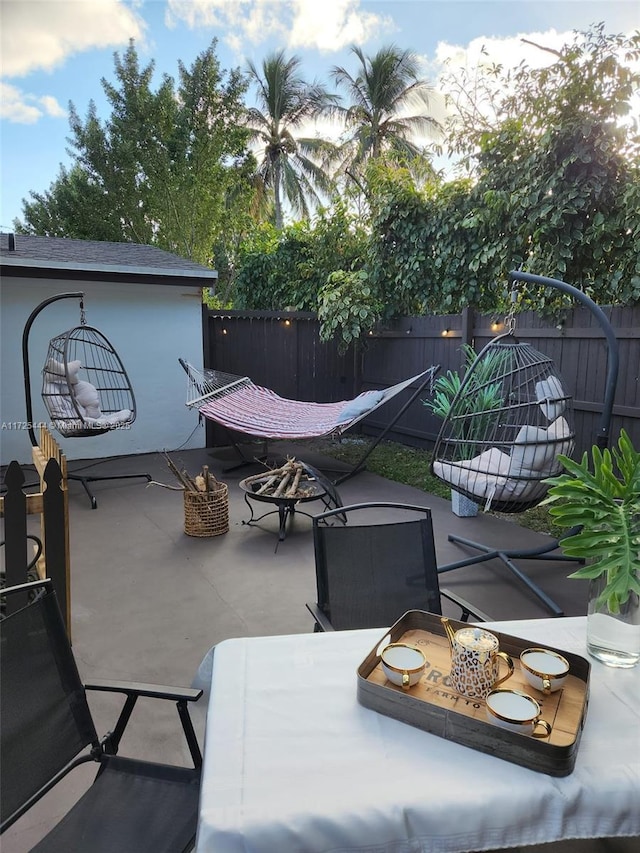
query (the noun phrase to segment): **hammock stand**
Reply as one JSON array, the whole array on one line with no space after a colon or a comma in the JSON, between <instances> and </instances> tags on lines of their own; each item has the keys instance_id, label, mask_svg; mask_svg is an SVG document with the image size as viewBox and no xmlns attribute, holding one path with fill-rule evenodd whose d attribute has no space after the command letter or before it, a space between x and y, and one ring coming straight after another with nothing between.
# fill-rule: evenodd
<instances>
[{"instance_id":1,"label":"hammock stand","mask_svg":"<svg viewBox=\"0 0 640 853\"><path fill-rule=\"evenodd\" d=\"M326 436L339 436L406 389L418 383L411 395L353 468L335 480L333 485L339 485L362 470L369 455L395 425L404 413L428 386L432 389L439 366L432 366L419 374L386 389L365 391L351 400L328 403L320 403L291 400L281 397L271 390L254 384L251 379L206 368L201 371L182 359L178 359L188 378L187 407L196 409L203 415L224 427L234 448L243 461L239 465L249 464L256 460L247 458L233 437L232 431L264 439L296 440Z\"/></svg>"},{"instance_id":2,"label":"hammock stand","mask_svg":"<svg viewBox=\"0 0 640 853\"><path fill-rule=\"evenodd\" d=\"M548 487L544 480L561 470L557 454L571 455L575 434L571 425L570 400L551 360L528 345L515 342L513 336L514 326L512 318L507 318L508 332L488 343L466 373L458 393L452 402L450 414L443 423L433 451L432 473L474 501L485 500L488 507L504 512L520 512L539 503L545 497ZM439 574L497 558L556 616L564 615L562 609L514 563L516 559L585 562L553 553L559 548L561 540L578 531L570 530L550 544L534 549L503 550L451 534L448 540L479 552L474 556L439 567ZM616 336L604 312L583 292L562 281L513 270L508 276L515 292L516 282L556 288L570 295L592 311L605 334L608 350L604 403L596 442L600 448L607 447L619 362ZM465 394L483 391L493 384L498 403L494 408L478 414L485 420L474 441L470 439L474 415L467 415L467 432L461 434ZM478 384L477 376L491 358L496 371Z\"/></svg>"},{"instance_id":3,"label":"hammock stand","mask_svg":"<svg viewBox=\"0 0 640 853\"><path fill-rule=\"evenodd\" d=\"M42 374L43 378L41 395L52 426L65 438L93 437L117 429L128 428L136 418L136 404L130 381L122 362L107 338L95 328L86 324L83 291L56 295L41 302L30 315L24 327L22 339L23 371L29 437L33 446L38 446L33 425L29 360L29 334L34 321L43 309L53 302L68 298L78 298L80 302L80 324L50 340ZM88 483L106 480L144 478L151 481L149 473L93 476L67 473L67 478L81 483L91 502L92 509L97 509L97 500L88 487Z\"/></svg>"}]
</instances>

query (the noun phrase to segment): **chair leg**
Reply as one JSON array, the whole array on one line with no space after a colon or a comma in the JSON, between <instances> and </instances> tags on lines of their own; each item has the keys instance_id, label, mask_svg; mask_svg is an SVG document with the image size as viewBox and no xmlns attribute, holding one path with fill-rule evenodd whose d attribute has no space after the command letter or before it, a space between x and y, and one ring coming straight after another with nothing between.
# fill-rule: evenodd
<instances>
[{"instance_id":1,"label":"chair leg","mask_svg":"<svg viewBox=\"0 0 640 853\"><path fill-rule=\"evenodd\" d=\"M584 562L578 559L559 555L555 556L550 553L558 548L559 544L556 539L552 544L528 550L503 550L490 547L452 534L448 536L448 541L474 549L480 552L474 556L439 567L438 572L440 574L493 559L500 559L505 566L548 608L555 617L563 616L564 612L555 601L548 596L536 583L516 566L513 559L533 559Z\"/></svg>"}]
</instances>

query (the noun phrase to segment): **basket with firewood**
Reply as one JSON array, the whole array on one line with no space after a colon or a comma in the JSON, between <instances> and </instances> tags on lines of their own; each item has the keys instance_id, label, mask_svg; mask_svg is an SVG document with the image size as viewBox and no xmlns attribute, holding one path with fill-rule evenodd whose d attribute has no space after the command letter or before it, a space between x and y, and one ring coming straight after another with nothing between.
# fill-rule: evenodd
<instances>
[{"instance_id":1,"label":"basket with firewood","mask_svg":"<svg viewBox=\"0 0 640 853\"><path fill-rule=\"evenodd\" d=\"M187 535L197 537L210 537L226 533L229 529L229 515L228 488L226 484L220 481L209 471L208 466L204 466L200 473L193 478L184 469L180 470L167 456L168 465L182 486L184 505L184 531Z\"/></svg>"}]
</instances>

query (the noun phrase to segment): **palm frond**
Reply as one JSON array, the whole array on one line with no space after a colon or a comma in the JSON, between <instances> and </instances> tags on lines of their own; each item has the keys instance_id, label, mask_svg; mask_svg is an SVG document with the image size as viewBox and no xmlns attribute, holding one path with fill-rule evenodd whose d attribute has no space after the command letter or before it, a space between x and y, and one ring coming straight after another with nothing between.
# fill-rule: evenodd
<instances>
[{"instance_id":1,"label":"palm frond","mask_svg":"<svg viewBox=\"0 0 640 853\"><path fill-rule=\"evenodd\" d=\"M352 147L352 166L358 166L368 157L381 155L385 150L402 151L414 158L425 155L410 136L441 130L436 119L427 113L432 88L419 75L420 66L417 54L391 45L382 48L373 56L366 56L360 47L353 47L352 52L359 62L358 73L354 76L341 66L332 68L332 76L337 86L346 89L350 104L345 107L338 105L333 108L334 114L341 116L351 133L347 141ZM403 116L407 107L416 107L417 113Z\"/></svg>"}]
</instances>

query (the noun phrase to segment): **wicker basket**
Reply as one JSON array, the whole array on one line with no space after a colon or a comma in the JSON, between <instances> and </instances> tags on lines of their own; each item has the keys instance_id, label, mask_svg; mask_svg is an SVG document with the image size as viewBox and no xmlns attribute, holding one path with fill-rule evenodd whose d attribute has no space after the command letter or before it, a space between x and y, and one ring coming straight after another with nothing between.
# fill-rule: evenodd
<instances>
[{"instance_id":1,"label":"wicker basket","mask_svg":"<svg viewBox=\"0 0 640 853\"><path fill-rule=\"evenodd\" d=\"M184 499L184 511L185 515L184 532L188 535L196 537L209 537L227 533L229 528L228 487L223 483L218 483L216 487L208 492L195 492L185 489L183 493Z\"/></svg>"}]
</instances>

